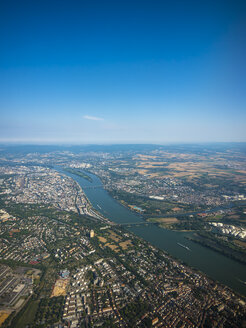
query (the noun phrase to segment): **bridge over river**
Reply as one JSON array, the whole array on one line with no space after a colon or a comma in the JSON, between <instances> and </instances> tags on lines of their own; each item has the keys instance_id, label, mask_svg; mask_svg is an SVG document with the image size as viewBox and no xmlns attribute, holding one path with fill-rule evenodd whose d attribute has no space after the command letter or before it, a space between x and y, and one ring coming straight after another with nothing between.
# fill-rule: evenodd
<instances>
[{"instance_id":1,"label":"bridge over river","mask_svg":"<svg viewBox=\"0 0 246 328\"><path fill-rule=\"evenodd\" d=\"M122 223L115 223L115 225L122 226L128 226L128 227L132 226L147 225L155 225L158 223L154 222L149 222L144 221L140 222L136 222Z\"/></svg>"}]
</instances>

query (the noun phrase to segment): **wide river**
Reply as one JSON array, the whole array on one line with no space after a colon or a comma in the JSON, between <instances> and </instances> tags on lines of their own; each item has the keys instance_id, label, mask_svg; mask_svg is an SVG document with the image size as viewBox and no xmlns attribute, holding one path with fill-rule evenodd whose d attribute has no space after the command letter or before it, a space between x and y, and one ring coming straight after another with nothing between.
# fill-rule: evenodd
<instances>
[{"instance_id":1,"label":"wide river","mask_svg":"<svg viewBox=\"0 0 246 328\"><path fill-rule=\"evenodd\" d=\"M246 297L246 266L231 259L221 254L193 242L184 237L188 236L192 233L176 232L164 229L154 225L140 225L129 227L127 229L146 240L157 247L164 250L174 257L203 272L212 278L230 287ZM94 208L112 221L118 223L143 222L143 219L138 215L132 212L113 199L103 187L101 180L96 175L85 173L92 178L92 182L73 174L64 171L55 167L59 172L63 173L77 181L84 191ZM179 245L178 242L190 248L190 251Z\"/></svg>"}]
</instances>

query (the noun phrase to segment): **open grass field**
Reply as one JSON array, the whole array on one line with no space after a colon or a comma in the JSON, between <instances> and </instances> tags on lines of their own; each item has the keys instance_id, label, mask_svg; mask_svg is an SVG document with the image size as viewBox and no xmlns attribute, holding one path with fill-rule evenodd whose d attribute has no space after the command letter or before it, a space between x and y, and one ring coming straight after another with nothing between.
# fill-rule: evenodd
<instances>
[{"instance_id":1,"label":"open grass field","mask_svg":"<svg viewBox=\"0 0 246 328\"><path fill-rule=\"evenodd\" d=\"M127 248L132 246L132 244L130 240L126 240L126 241L119 243L120 247L124 250L128 249Z\"/></svg>"},{"instance_id":2,"label":"open grass field","mask_svg":"<svg viewBox=\"0 0 246 328\"><path fill-rule=\"evenodd\" d=\"M172 217L168 218L151 218L147 220L151 222L165 223L168 224L177 223L180 221L176 218Z\"/></svg>"},{"instance_id":3,"label":"open grass field","mask_svg":"<svg viewBox=\"0 0 246 328\"><path fill-rule=\"evenodd\" d=\"M239 246L244 248L245 250L246 248L246 242L241 241L239 240L235 240L234 243Z\"/></svg>"},{"instance_id":4,"label":"open grass field","mask_svg":"<svg viewBox=\"0 0 246 328\"><path fill-rule=\"evenodd\" d=\"M112 250L118 252L119 250L117 245L107 243L107 244L104 245L108 247Z\"/></svg>"},{"instance_id":5,"label":"open grass field","mask_svg":"<svg viewBox=\"0 0 246 328\"><path fill-rule=\"evenodd\" d=\"M29 303L29 305L23 314L19 319L15 326L15 327L22 328L26 328L28 325L34 321L37 310L38 309L39 301L35 301L34 303L33 301Z\"/></svg>"},{"instance_id":6,"label":"open grass field","mask_svg":"<svg viewBox=\"0 0 246 328\"><path fill-rule=\"evenodd\" d=\"M108 237L116 242L119 242L121 240L121 236L120 236L112 231L110 231L110 235L109 233Z\"/></svg>"},{"instance_id":7,"label":"open grass field","mask_svg":"<svg viewBox=\"0 0 246 328\"><path fill-rule=\"evenodd\" d=\"M100 242L105 243L107 242L107 239L101 236L98 236L98 240L99 238Z\"/></svg>"}]
</instances>

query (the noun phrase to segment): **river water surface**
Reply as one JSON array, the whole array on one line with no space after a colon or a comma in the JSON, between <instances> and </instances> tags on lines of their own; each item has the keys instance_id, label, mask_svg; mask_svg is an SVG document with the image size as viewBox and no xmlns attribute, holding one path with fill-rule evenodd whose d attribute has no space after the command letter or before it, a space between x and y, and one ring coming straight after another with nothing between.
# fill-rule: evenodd
<instances>
[{"instance_id":1,"label":"river water surface","mask_svg":"<svg viewBox=\"0 0 246 328\"><path fill-rule=\"evenodd\" d=\"M228 258L221 254L193 242L185 238L192 234L188 232L176 232L161 228L155 225L141 225L129 227L127 229L159 248L169 253L169 254L191 266L198 269L214 279L230 287L246 297L246 265L240 263ZM71 177L79 183L94 208L113 222L120 223L143 222L143 220L139 215L135 214L114 200L103 187L101 180L93 174L85 173L92 178L92 182L78 176L56 168L59 172ZM178 243L187 246L190 250L179 245Z\"/></svg>"}]
</instances>

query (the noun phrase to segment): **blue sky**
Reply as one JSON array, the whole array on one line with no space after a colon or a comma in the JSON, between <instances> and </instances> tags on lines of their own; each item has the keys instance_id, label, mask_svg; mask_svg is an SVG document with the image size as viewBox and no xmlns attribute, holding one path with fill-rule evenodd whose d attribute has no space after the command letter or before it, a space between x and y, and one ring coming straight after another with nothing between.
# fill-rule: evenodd
<instances>
[{"instance_id":1,"label":"blue sky","mask_svg":"<svg viewBox=\"0 0 246 328\"><path fill-rule=\"evenodd\" d=\"M55 143L141 143L239 141L246 141L246 1L166 1L162 0L74 1L47 1L0 1L0 142Z\"/></svg>"}]
</instances>

